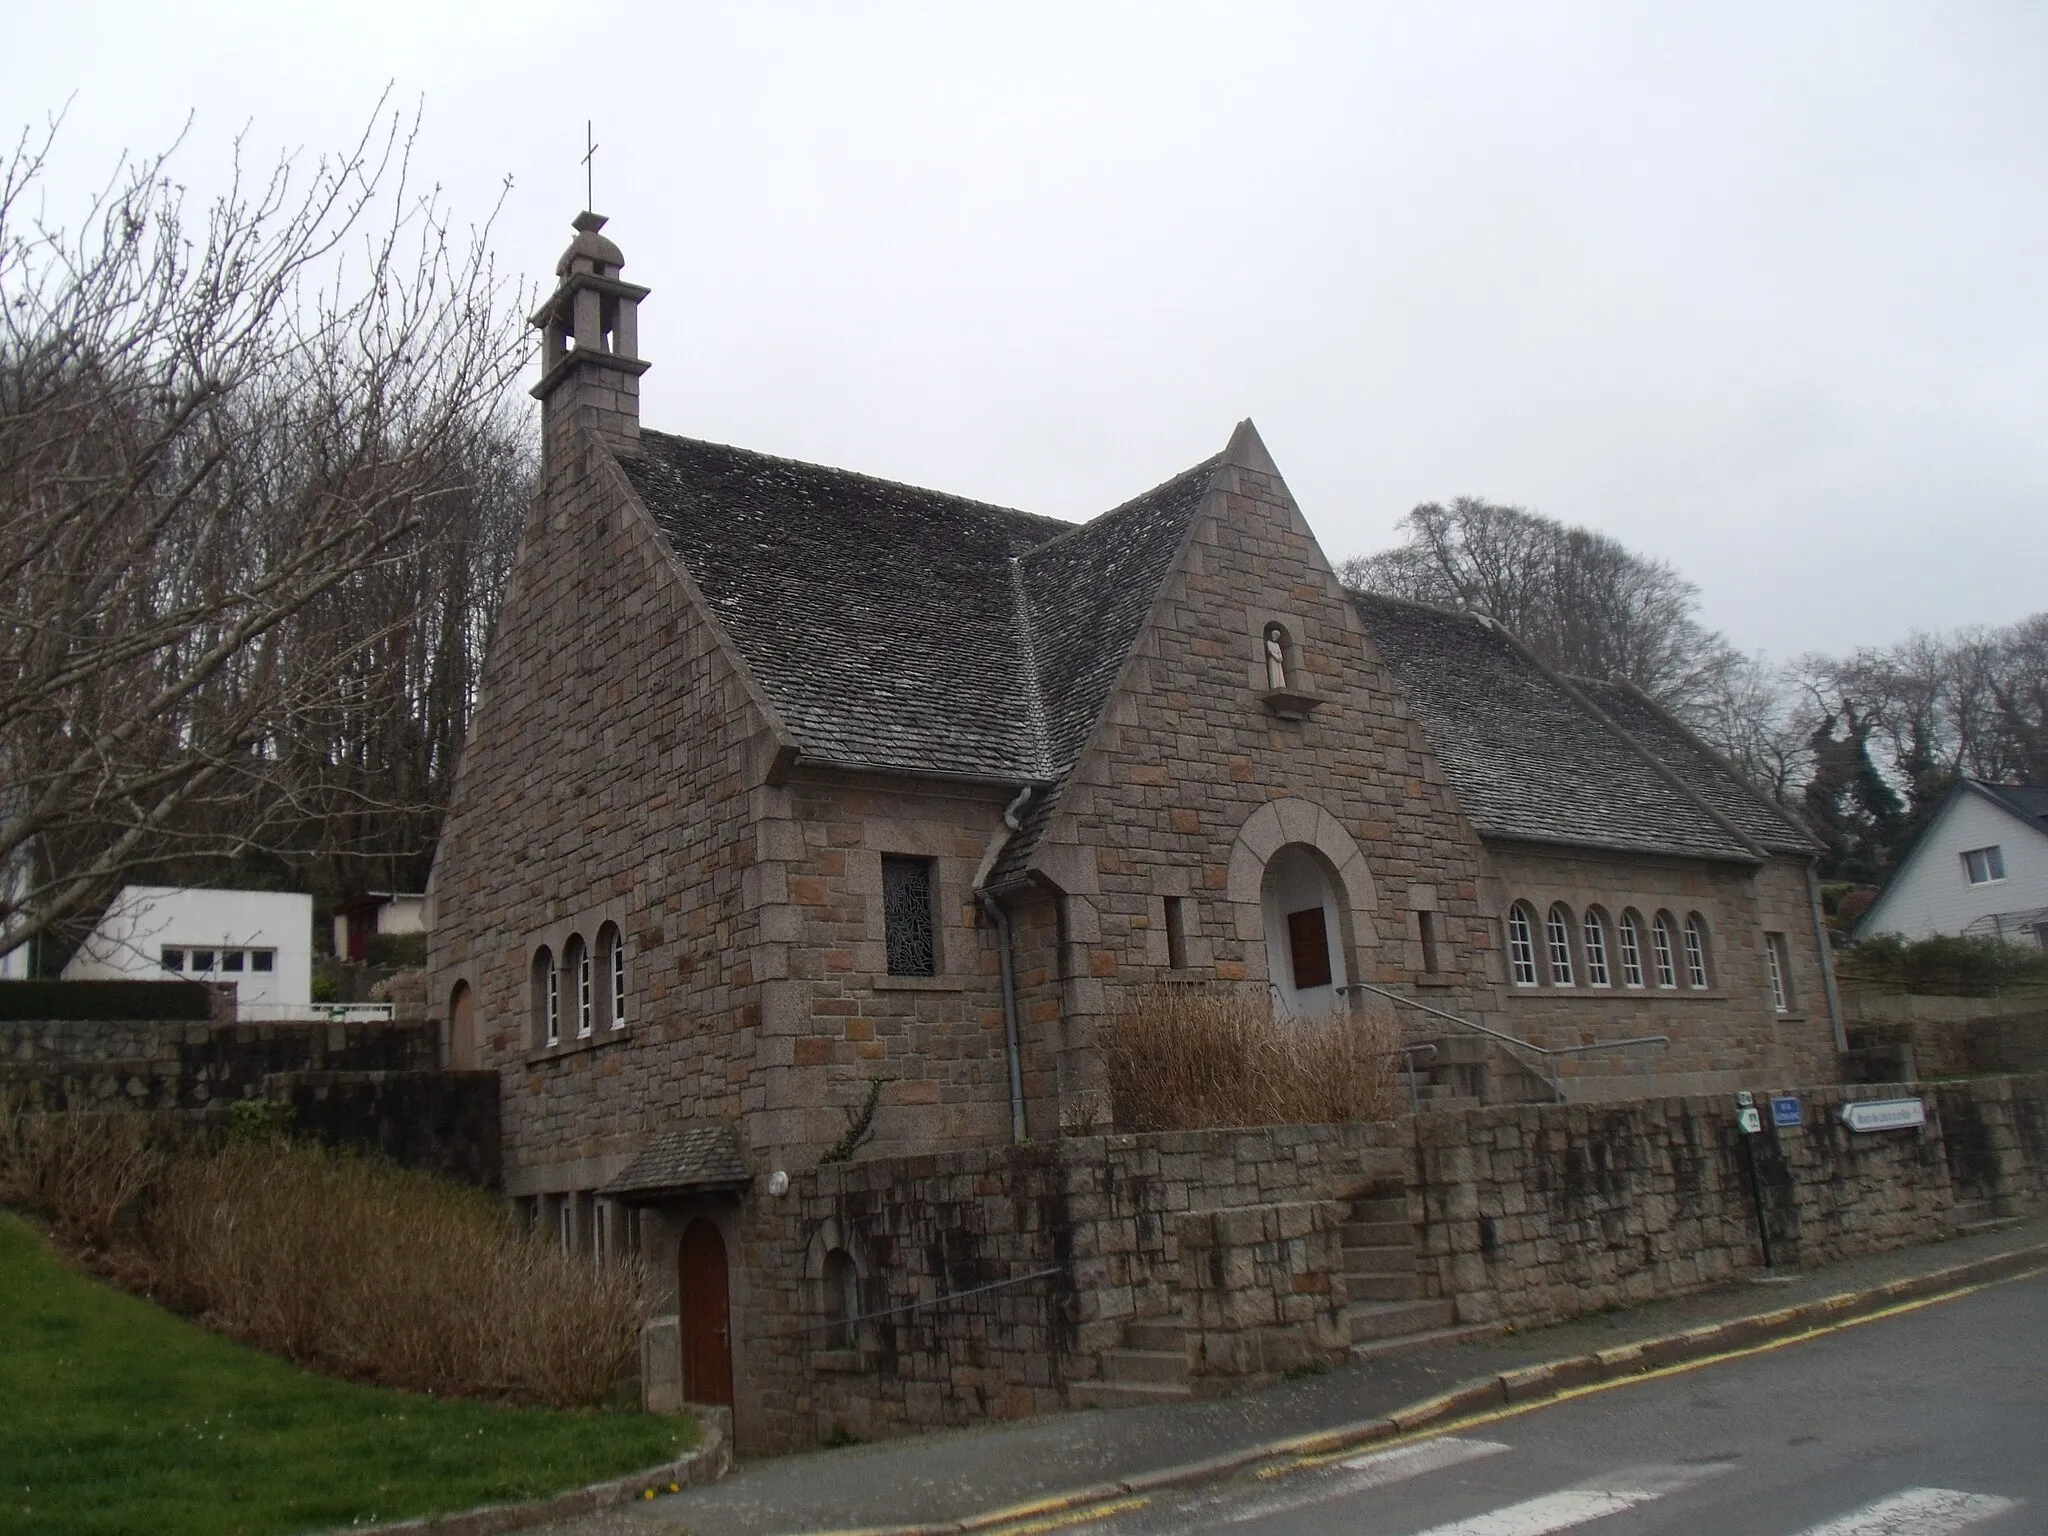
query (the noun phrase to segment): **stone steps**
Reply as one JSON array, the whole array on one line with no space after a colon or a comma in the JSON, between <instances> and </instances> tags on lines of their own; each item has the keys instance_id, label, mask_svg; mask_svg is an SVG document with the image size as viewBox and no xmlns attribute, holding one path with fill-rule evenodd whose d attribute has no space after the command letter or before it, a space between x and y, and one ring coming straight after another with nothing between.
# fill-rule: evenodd
<instances>
[{"instance_id":1,"label":"stone steps","mask_svg":"<svg viewBox=\"0 0 2048 1536\"><path fill-rule=\"evenodd\" d=\"M1184 1356L1185 1329L1183 1323L1177 1319L1146 1319L1129 1322L1125 1330L1125 1347L1132 1350L1148 1352L1167 1351Z\"/></svg>"},{"instance_id":2,"label":"stone steps","mask_svg":"<svg viewBox=\"0 0 2048 1536\"><path fill-rule=\"evenodd\" d=\"M1447 1298L1381 1301L1354 1301L1346 1308L1354 1349L1362 1342L1384 1340L1449 1328L1457 1321L1455 1303Z\"/></svg>"},{"instance_id":3,"label":"stone steps","mask_svg":"<svg viewBox=\"0 0 2048 1536\"><path fill-rule=\"evenodd\" d=\"M1096 1380L1073 1383L1069 1389L1069 1399L1075 1406L1110 1409L1189 1401L1192 1395L1186 1383L1170 1384L1127 1381Z\"/></svg>"},{"instance_id":4,"label":"stone steps","mask_svg":"<svg viewBox=\"0 0 2048 1536\"><path fill-rule=\"evenodd\" d=\"M1141 1350L1126 1347L1103 1354L1103 1380L1120 1384L1137 1383L1186 1387L1186 1358L1184 1352Z\"/></svg>"},{"instance_id":5,"label":"stone steps","mask_svg":"<svg viewBox=\"0 0 2048 1536\"><path fill-rule=\"evenodd\" d=\"M1376 1359L1442 1344L1454 1344L1492 1336L1502 1331L1499 1324L1482 1323L1478 1324L1455 1324L1451 1326L1355 1342L1351 1349L1352 1359L1362 1361Z\"/></svg>"}]
</instances>

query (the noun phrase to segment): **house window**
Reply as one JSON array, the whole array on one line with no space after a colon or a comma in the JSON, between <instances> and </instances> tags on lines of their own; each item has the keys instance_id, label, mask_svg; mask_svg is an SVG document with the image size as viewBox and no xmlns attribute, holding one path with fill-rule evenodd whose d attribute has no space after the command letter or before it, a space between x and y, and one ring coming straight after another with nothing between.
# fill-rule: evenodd
<instances>
[{"instance_id":1,"label":"house window","mask_svg":"<svg viewBox=\"0 0 2048 1536\"><path fill-rule=\"evenodd\" d=\"M1789 985L1789 954L1784 933L1765 933L1768 973L1774 1008L1777 1013L1790 1012L1791 996Z\"/></svg>"},{"instance_id":2,"label":"house window","mask_svg":"<svg viewBox=\"0 0 2048 1536\"><path fill-rule=\"evenodd\" d=\"M543 945L536 953L533 963L531 985L534 1035L542 1045L553 1046L560 1040L560 1004L558 971L552 951Z\"/></svg>"},{"instance_id":3,"label":"house window","mask_svg":"<svg viewBox=\"0 0 2048 1536\"><path fill-rule=\"evenodd\" d=\"M601 1264L611 1257L612 1235L612 1205L609 1200L599 1199L594 1201L591 1213L591 1253L594 1261Z\"/></svg>"},{"instance_id":4,"label":"house window","mask_svg":"<svg viewBox=\"0 0 2048 1536\"><path fill-rule=\"evenodd\" d=\"M1674 955L1672 921L1668 913L1659 912L1652 923L1652 942L1658 987L1675 989L1677 982Z\"/></svg>"},{"instance_id":5,"label":"house window","mask_svg":"<svg viewBox=\"0 0 2048 1536\"><path fill-rule=\"evenodd\" d=\"M243 972L245 963L246 952L239 950L227 950L222 953L221 960L221 967L224 972Z\"/></svg>"},{"instance_id":6,"label":"house window","mask_svg":"<svg viewBox=\"0 0 2048 1536\"><path fill-rule=\"evenodd\" d=\"M267 973L274 971L275 950L259 949L250 952L250 968L252 972Z\"/></svg>"},{"instance_id":7,"label":"house window","mask_svg":"<svg viewBox=\"0 0 2048 1536\"><path fill-rule=\"evenodd\" d=\"M1186 897L1168 896L1164 898L1164 914L1169 968L1175 970L1187 969L1188 964L1186 938Z\"/></svg>"},{"instance_id":8,"label":"house window","mask_svg":"<svg viewBox=\"0 0 2048 1536\"><path fill-rule=\"evenodd\" d=\"M859 1316L858 1277L854 1263L846 1250L834 1248L825 1255L822 1276L822 1298L828 1327L825 1337L825 1347L831 1349L849 1349L855 1346L855 1320Z\"/></svg>"},{"instance_id":9,"label":"house window","mask_svg":"<svg viewBox=\"0 0 2048 1536\"><path fill-rule=\"evenodd\" d=\"M1605 933L1605 922L1598 908L1589 908L1583 917L1582 940L1589 987L1604 988L1611 986L1611 978Z\"/></svg>"},{"instance_id":10,"label":"house window","mask_svg":"<svg viewBox=\"0 0 2048 1536\"><path fill-rule=\"evenodd\" d=\"M1697 912L1688 915L1684 925L1684 938L1689 986L1695 989L1705 989L1709 983L1707 953L1704 921Z\"/></svg>"},{"instance_id":11,"label":"house window","mask_svg":"<svg viewBox=\"0 0 2048 1536\"><path fill-rule=\"evenodd\" d=\"M1324 908L1317 906L1289 913L1286 917L1294 988L1297 992L1333 984Z\"/></svg>"},{"instance_id":12,"label":"house window","mask_svg":"<svg viewBox=\"0 0 2048 1536\"><path fill-rule=\"evenodd\" d=\"M572 935L565 947L565 965L570 974L574 991L576 1038L589 1039L594 1031L595 998L590 953L580 935Z\"/></svg>"},{"instance_id":13,"label":"house window","mask_svg":"<svg viewBox=\"0 0 2048 1536\"><path fill-rule=\"evenodd\" d=\"M1570 941L1570 913L1561 903L1550 908L1546 924L1548 955L1553 985L1560 987L1571 987L1575 985Z\"/></svg>"},{"instance_id":14,"label":"house window","mask_svg":"<svg viewBox=\"0 0 2048 1536\"><path fill-rule=\"evenodd\" d=\"M606 1025L613 1031L625 1028L627 1020L625 945L621 931L615 924L605 923L598 934L599 978L603 996Z\"/></svg>"},{"instance_id":15,"label":"house window","mask_svg":"<svg viewBox=\"0 0 2048 1536\"><path fill-rule=\"evenodd\" d=\"M1639 915L1630 909L1623 914L1617 929L1624 986L1640 989L1644 984Z\"/></svg>"},{"instance_id":16,"label":"house window","mask_svg":"<svg viewBox=\"0 0 2048 1536\"><path fill-rule=\"evenodd\" d=\"M936 976L936 938L933 912L932 865L927 859L884 855L882 859L884 914L888 975L908 977Z\"/></svg>"},{"instance_id":17,"label":"house window","mask_svg":"<svg viewBox=\"0 0 2048 1536\"><path fill-rule=\"evenodd\" d=\"M216 951L211 950L191 950L190 955L190 969L200 972L211 972L216 969L217 959Z\"/></svg>"},{"instance_id":18,"label":"house window","mask_svg":"<svg viewBox=\"0 0 2048 1536\"><path fill-rule=\"evenodd\" d=\"M1511 908L1508 920L1509 949L1512 979L1516 986L1535 987L1538 980L1533 939L1532 914L1526 905L1518 903Z\"/></svg>"},{"instance_id":19,"label":"house window","mask_svg":"<svg viewBox=\"0 0 2048 1536\"><path fill-rule=\"evenodd\" d=\"M1436 974L1441 970L1435 911L1422 910L1417 912L1418 930L1424 973Z\"/></svg>"},{"instance_id":20,"label":"house window","mask_svg":"<svg viewBox=\"0 0 2048 1536\"><path fill-rule=\"evenodd\" d=\"M2001 844L1967 851L1961 855L1969 883L1974 885L2004 880L2005 874Z\"/></svg>"},{"instance_id":21,"label":"house window","mask_svg":"<svg viewBox=\"0 0 2048 1536\"><path fill-rule=\"evenodd\" d=\"M160 965L167 971L182 971L185 963L185 952L182 948L166 947L161 950Z\"/></svg>"}]
</instances>

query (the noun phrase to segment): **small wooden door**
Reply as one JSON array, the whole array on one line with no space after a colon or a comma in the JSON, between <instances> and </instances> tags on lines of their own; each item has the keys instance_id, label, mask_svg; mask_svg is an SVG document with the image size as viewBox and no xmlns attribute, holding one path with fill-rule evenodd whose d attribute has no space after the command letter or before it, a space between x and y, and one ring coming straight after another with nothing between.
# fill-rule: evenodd
<instances>
[{"instance_id":1,"label":"small wooden door","mask_svg":"<svg viewBox=\"0 0 2048 1536\"><path fill-rule=\"evenodd\" d=\"M684 1232L679 1252L680 1324L684 1396L690 1402L730 1406L734 1403L730 1344L729 1293L726 1249L717 1225L706 1218L692 1220Z\"/></svg>"},{"instance_id":2,"label":"small wooden door","mask_svg":"<svg viewBox=\"0 0 2048 1536\"><path fill-rule=\"evenodd\" d=\"M454 988L449 1009L448 1066L452 1071L474 1071L478 1064L474 994L466 982L461 982Z\"/></svg>"}]
</instances>

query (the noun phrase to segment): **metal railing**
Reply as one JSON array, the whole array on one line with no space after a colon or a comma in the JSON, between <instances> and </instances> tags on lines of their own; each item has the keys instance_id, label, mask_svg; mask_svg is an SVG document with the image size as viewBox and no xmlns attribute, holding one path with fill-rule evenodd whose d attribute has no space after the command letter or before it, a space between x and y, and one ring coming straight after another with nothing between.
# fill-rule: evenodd
<instances>
[{"instance_id":1,"label":"metal railing","mask_svg":"<svg viewBox=\"0 0 2048 1536\"><path fill-rule=\"evenodd\" d=\"M1338 990L1345 992L1363 991L1377 995L1491 1040L1511 1054L1527 1051L1538 1059L1519 1063L1546 1082L1557 1103L1566 1102L1562 1072L1553 1064L1557 1058L1602 1052L1652 1047L1668 1047L1671 1043L1668 1035L1641 1036L1568 1047L1546 1047L1434 1007L1385 988L1358 981ZM1651 1075L1647 1052L1643 1058L1645 1079ZM1411 1103L1415 1098L1412 1066L1410 1067Z\"/></svg>"},{"instance_id":2,"label":"metal railing","mask_svg":"<svg viewBox=\"0 0 2048 1536\"><path fill-rule=\"evenodd\" d=\"M338 1024L391 1022L394 1016L394 1005L390 1003L317 1003L299 1004L268 1002L242 1002L237 1007L237 1021L247 1023L290 1022L334 1023Z\"/></svg>"}]
</instances>

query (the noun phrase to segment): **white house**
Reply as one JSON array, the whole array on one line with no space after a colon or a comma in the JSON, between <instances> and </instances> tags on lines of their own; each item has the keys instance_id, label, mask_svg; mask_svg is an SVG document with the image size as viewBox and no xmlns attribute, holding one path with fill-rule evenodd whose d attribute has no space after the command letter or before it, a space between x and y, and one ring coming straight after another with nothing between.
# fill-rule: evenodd
<instances>
[{"instance_id":1,"label":"white house","mask_svg":"<svg viewBox=\"0 0 2048 1536\"><path fill-rule=\"evenodd\" d=\"M1952 791L1855 930L1857 940L1888 932L1917 940L1937 934L1978 934L2048 946L2048 787L2013 786L1963 779Z\"/></svg>"},{"instance_id":2,"label":"white house","mask_svg":"<svg viewBox=\"0 0 2048 1536\"><path fill-rule=\"evenodd\" d=\"M337 958L354 961L364 960L368 938L374 935L404 935L426 933L424 894L396 892L367 892L340 905L332 916L334 952Z\"/></svg>"},{"instance_id":3,"label":"white house","mask_svg":"<svg viewBox=\"0 0 2048 1536\"><path fill-rule=\"evenodd\" d=\"M67 980L180 978L233 984L239 1013L245 1019L304 1015L311 1003L312 897L305 893L125 886L63 970Z\"/></svg>"}]
</instances>

